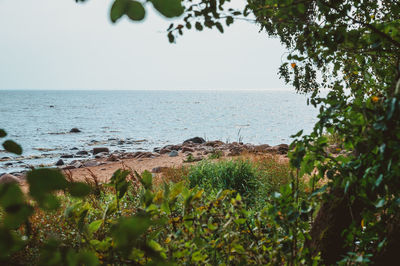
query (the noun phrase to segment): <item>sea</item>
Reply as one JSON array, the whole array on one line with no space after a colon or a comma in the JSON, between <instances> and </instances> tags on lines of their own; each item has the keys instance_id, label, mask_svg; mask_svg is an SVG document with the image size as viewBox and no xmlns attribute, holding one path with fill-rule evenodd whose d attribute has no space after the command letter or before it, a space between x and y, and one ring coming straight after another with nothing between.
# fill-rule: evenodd
<instances>
[{"instance_id":1,"label":"sea","mask_svg":"<svg viewBox=\"0 0 400 266\"><path fill-rule=\"evenodd\" d=\"M173 91L119 91L115 90L101 91L88 90L76 91L68 91L0 90L0 127L6 130L8 137L0 140L12 139L23 147L23 156L15 156L0 149L0 174L25 170L30 166L51 166L64 154L75 154L77 150L89 151L95 147L108 147L111 151L122 150L127 152L142 151L151 151L155 148L170 144L178 144L189 138L198 136L208 140L221 140L225 142L238 142L273 145L292 142L290 136L303 129L305 133L310 132L317 119L318 110L306 103L307 97L290 90L196 91L177 90ZM71 128L78 128L81 133L70 133Z\"/></svg>"}]
</instances>

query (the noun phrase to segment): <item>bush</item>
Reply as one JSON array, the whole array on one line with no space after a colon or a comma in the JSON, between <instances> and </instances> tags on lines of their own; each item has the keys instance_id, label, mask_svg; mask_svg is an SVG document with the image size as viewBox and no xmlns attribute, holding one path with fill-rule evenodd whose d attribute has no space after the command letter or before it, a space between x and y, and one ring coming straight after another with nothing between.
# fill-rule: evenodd
<instances>
[{"instance_id":1,"label":"bush","mask_svg":"<svg viewBox=\"0 0 400 266\"><path fill-rule=\"evenodd\" d=\"M259 174L257 170L251 162L247 160L240 160L235 160L215 162L204 161L190 168L189 173L187 177L191 188L198 186L210 191L229 190L234 190L241 194L248 202L252 197L249 195L254 195L257 189L259 180L258 178Z\"/></svg>"}]
</instances>

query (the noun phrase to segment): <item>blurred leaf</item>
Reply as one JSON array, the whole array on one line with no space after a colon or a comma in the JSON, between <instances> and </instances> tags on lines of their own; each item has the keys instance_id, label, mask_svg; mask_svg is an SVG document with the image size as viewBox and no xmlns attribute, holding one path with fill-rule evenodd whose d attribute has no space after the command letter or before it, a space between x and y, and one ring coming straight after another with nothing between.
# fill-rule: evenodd
<instances>
[{"instance_id":1,"label":"blurred leaf","mask_svg":"<svg viewBox=\"0 0 400 266\"><path fill-rule=\"evenodd\" d=\"M50 193L58 190L62 190L67 188L68 183L65 178L62 174L58 169L37 169L30 171L27 175L27 179L29 186L29 192L32 197L37 201L42 208L51 209L57 208L59 203L56 197Z\"/></svg>"},{"instance_id":2,"label":"blurred leaf","mask_svg":"<svg viewBox=\"0 0 400 266\"><path fill-rule=\"evenodd\" d=\"M21 146L16 143L15 142L11 140L7 140L2 144L5 150L7 151L15 154L20 155L22 154L22 150Z\"/></svg>"},{"instance_id":3,"label":"blurred leaf","mask_svg":"<svg viewBox=\"0 0 400 266\"><path fill-rule=\"evenodd\" d=\"M148 171L147 170L142 173L142 178L140 180L143 185L145 188L146 189L151 189L152 187L152 174Z\"/></svg>"},{"instance_id":4,"label":"blurred leaf","mask_svg":"<svg viewBox=\"0 0 400 266\"><path fill-rule=\"evenodd\" d=\"M69 183L68 188L69 186L69 192L72 196L77 197L83 197L87 195L91 192L91 187L88 185L84 183L78 182L72 182L74 183Z\"/></svg>"},{"instance_id":5,"label":"blurred leaf","mask_svg":"<svg viewBox=\"0 0 400 266\"><path fill-rule=\"evenodd\" d=\"M113 240L117 249L119 249L125 254L129 254L132 249L135 245L137 240L143 233L147 231L147 230L150 225L150 219L143 217L132 217L130 218L124 218L120 220L118 224L117 224L112 228L112 232Z\"/></svg>"}]
</instances>

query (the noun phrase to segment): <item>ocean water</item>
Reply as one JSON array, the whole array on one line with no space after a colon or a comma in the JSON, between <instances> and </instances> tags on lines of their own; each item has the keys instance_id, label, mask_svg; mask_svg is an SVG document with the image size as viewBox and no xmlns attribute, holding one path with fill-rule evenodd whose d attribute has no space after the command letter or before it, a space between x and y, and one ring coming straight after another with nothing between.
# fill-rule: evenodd
<instances>
[{"instance_id":1,"label":"ocean water","mask_svg":"<svg viewBox=\"0 0 400 266\"><path fill-rule=\"evenodd\" d=\"M302 129L306 132L310 132L316 120L317 110L311 106L306 106L306 96L283 90L253 91L4 91L0 91L0 128L4 128L8 133L7 137L21 144L24 150L23 157L18 158L0 150L0 157L12 157L12 160L0 161L0 173L20 170L29 165L43 164L48 165L54 164L61 154L74 154L73 148L90 151L93 147L108 147L112 150L122 150L129 151L148 150L169 144L176 144L195 136L199 136L209 140L219 140L231 142L240 140L247 143L272 145L291 142L290 136ZM77 127L83 132L75 134L69 133L70 129Z\"/></svg>"}]
</instances>

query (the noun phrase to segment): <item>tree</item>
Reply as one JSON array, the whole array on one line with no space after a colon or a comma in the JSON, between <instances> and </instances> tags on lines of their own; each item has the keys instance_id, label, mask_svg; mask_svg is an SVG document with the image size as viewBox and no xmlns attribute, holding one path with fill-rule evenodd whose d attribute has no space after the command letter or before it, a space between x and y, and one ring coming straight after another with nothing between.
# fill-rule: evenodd
<instances>
[{"instance_id":1,"label":"tree","mask_svg":"<svg viewBox=\"0 0 400 266\"><path fill-rule=\"evenodd\" d=\"M300 93L309 93L309 102L320 109L319 120L311 134L300 138L300 132L294 142L291 162L301 175L310 174L313 187L320 179L328 179L328 184L323 196L322 207L313 224L309 246L314 252L320 252L325 263L330 264L342 259L347 261L383 263L393 258L398 247L395 240L399 234L400 172L400 30L400 2L391 0L374 1L370 0L248 0L246 8L242 12L224 8L229 1L206 0L192 1L183 1L185 8L183 22L177 25L171 24L168 30L169 41L173 42L177 36L183 34L183 28L191 29L193 22L197 30L215 27L223 33L222 19L229 25L237 18L250 15L269 36L279 38L289 51L286 62L281 65L278 73ZM327 152L327 140L326 133L333 134L340 140L340 147L345 155L335 156ZM330 89L326 96L320 93L322 89ZM337 218L329 222L325 217Z\"/></svg>"}]
</instances>

